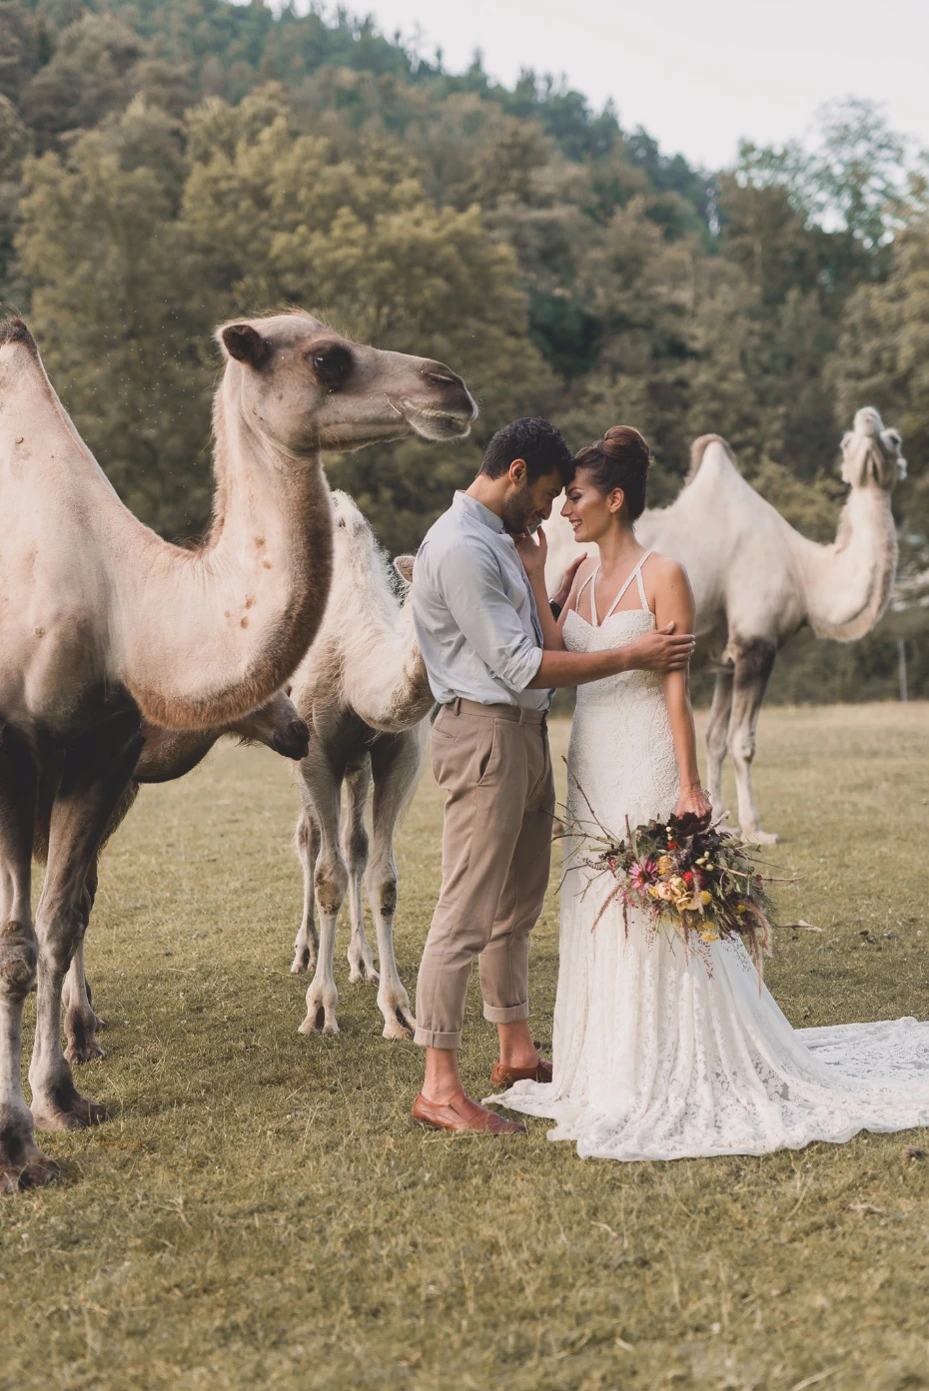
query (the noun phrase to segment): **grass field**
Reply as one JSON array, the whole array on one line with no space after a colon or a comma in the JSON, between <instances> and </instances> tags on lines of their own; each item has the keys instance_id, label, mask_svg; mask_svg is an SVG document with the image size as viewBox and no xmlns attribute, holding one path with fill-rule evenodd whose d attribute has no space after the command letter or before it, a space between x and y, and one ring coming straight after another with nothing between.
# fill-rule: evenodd
<instances>
[{"instance_id":1,"label":"grass field","mask_svg":"<svg viewBox=\"0 0 929 1391\"><path fill-rule=\"evenodd\" d=\"M0 1202L0 1388L40 1388L387 1388L559 1388L897 1389L929 1386L929 1158L909 1158L908 1147L929 1147L929 1133L858 1137L848 1144L755 1158L630 1165L578 1160L572 1148L547 1143L544 1123L531 1122L529 1136L504 1142L420 1132L408 1119L421 1068L417 1049L382 1041L373 988L350 985L340 949L340 1037L298 1037L306 981L288 976L300 881L289 843L296 804L288 766L264 752L222 747L203 770L176 784L147 790L107 853L87 957L109 1057L82 1070L81 1085L111 1108L111 1123L94 1131L46 1137L65 1174L60 1185ZM777 999L798 1025L929 1013L929 705L766 710L756 775L765 824L788 837L770 858L799 880L779 894L785 921L803 917L824 930L782 934L767 976ZM440 798L427 772L400 840L399 964L411 990L439 879ZM548 1042L557 966L555 879L532 957L536 1036ZM463 1066L466 1083L482 1096L495 1042L472 994Z\"/></svg>"}]
</instances>

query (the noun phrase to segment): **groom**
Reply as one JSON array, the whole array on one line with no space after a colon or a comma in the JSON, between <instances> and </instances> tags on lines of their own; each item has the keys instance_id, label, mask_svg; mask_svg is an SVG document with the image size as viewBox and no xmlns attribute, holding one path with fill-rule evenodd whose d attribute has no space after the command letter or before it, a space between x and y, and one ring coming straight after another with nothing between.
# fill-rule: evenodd
<instances>
[{"instance_id":1,"label":"groom","mask_svg":"<svg viewBox=\"0 0 929 1391\"><path fill-rule=\"evenodd\" d=\"M528 1025L528 938L542 907L549 876L554 794L546 721L553 688L581 684L634 668L664 671L685 665L693 650L693 637L657 631L615 650L586 653L544 650L535 603L514 540L550 516L553 501L574 475L573 459L559 431L543 418L521 418L501 428L489 442L477 477L430 529L417 555L412 596L414 623L433 694L441 707L432 735L434 776L447 795L444 819L442 888L426 943L418 980L415 1041L426 1049L425 1081L413 1109L414 1119L436 1128L497 1133L523 1131L525 1127L484 1108L464 1093L458 1067L465 997L473 960L478 957L485 1018L497 1025L501 1058L490 1074L494 1088L523 1079L551 1081L552 1065L539 1056Z\"/></svg>"}]
</instances>

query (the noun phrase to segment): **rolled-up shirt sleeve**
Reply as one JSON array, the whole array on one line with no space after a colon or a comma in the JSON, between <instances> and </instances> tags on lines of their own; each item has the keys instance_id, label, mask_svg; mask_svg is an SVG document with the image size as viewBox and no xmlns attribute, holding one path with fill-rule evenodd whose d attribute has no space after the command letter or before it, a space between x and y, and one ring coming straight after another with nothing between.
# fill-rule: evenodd
<instances>
[{"instance_id":1,"label":"rolled-up shirt sleeve","mask_svg":"<svg viewBox=\"0 0 929 1391\"><path fill-rule=\"evenodd\" d=\"M528 636L518 614L505 590L499 568L493 556L481 547L452 546L442 557L440 581L443 598L462 635L493 673L513 691L523 691L536 676L542 661L543 649Z\"/></svg>"}]
</instances>

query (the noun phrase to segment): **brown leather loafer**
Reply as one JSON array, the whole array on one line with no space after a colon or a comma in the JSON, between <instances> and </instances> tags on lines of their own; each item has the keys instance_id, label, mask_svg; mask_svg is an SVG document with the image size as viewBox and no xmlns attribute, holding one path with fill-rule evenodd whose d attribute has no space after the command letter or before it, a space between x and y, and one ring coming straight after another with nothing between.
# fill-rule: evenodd
<instances>
[{"instance_id":1,"label":"brown leather loafer","mask_svg":"<svg viewBox=\"0 0 929 1391\"><path fill-rule=\"evenodd\" d=\"M502 1134L509 1133L525 1133L525 1126L521 1123L510 1121L492 1111L485 1109L463 1094L444 1104L432 1103L419 1094L414 1103L412 1114L414 1119L428 1127L456 1132L468 1131L478 1133Z\"/></svg>"},{"instance_id":2,"label":"brown leather loafer","mask_svg":"<svg viewBox=\"0 0 929 1391\"><path fill-rule=\"evenodd\" d=\"M507 1087L518 1081L525 1080L530 1080L542 1083L551 1083L553 1076L553 1067L551 1062L539 1056L535 1065L527 1067L517 1067L499 1062L494 1065L491 1072L491 1085L496 1088Z\"/></svg>"}]
</instances>

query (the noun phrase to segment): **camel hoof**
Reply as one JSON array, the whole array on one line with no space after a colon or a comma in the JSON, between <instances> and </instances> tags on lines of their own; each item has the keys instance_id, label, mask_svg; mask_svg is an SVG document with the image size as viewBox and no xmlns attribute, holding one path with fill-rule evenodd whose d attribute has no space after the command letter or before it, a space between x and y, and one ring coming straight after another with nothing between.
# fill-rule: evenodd
<instances>
[{"instance_id":1,"label":"camel hoof","mask_svg":"<svg viewBox=\"0 0 929 1391\"><path fill-rule=\"evenodd\" d=\"M414 1036L417 1023L410 1012L408 1003L386 1001L379 1004L385 1022L382 1035L385 1039L394 1040L410 1041Z\"/></svg>"},{"instance_id":2,"label":"camel hoof","mask_svg":"<svg viewBox=\"0 0 929 1391\"><path fill-rule=\"evenodd\" d=\"M60 1172L58 1165L38 1148L33 1137L33 1120L26 1107L0 1108L0 1194L13 1194L25 1189L42 1186L56 1179Z\"/></svg>"},{"instance_id":3,"label":"camel hoof","mask_svg":"<svg viewBox=\"0 0 929 1391\"><path fill-rule=\"evenodd\" d=\"M67 1040L65 1055L68 1062L72 1064L82 1064L95 1059L101 1059L106 1056L96 1039L96 1031L101 1022L92 1010L88 1012L75 1009L68 1012L65 1022L65 1032Z\"/></svg>"},{"instance_id":4,"label":"camel hoof","mask_svg":"<svg viewBox=\"0 0 929 1391\"><path fill-rule=\"evenodd\" d=\"M315 1014L307 1016L298 1029L299 1033L305 1035L316 1033L322 1033L334 1035L340 1031L334 1015L327 1016L324 1010L321 1006Z\"/></svg>"},{"instance_id":5,"label":"camel hoof","mask_svg":"<svg viewBox=\"0 0 929 1391\"><path fill-rule=\"evenodd\" d=\"M386 1020L382 1034L385 1039L393 1041L403 1041L408 1042L413 1040L415 1029L408 1021L399 1017L394 1019L390 1018Z\"/></svg>"},{"instance_id":6,"label":"camel hoof","mask_svg":"<svg viewBox=\"0 0 929 1391\"><path fill-rule=\"evenodd\" d=\"M747 843L761 846L766 845L772 845L781 843L782 837L776 833L767 832L759 828L752 830L743 830L742 835L743 840Z\"/></svg>"},{"instance_id":7,"label":"camel hoof","mask_svg":"<svg viewBox=\"0 0 929 1391\"><path fill-rule=\"evenodd\" d=\"M338 1003L338 991L333 983L321 982L314 980L306 992L306 1017L298 1031L306 1034L317 1032L335 1034L339 1032L336 1017L336 1011Z\"/></svg>"},{"instance_id":8,"label":"camel hoof","mask_svg":"<svg viewBox=\"0 0 929 1391\"><path fill-rule=\"evenodd\" d=\"M297 975L309 973L315 969L316 961L315 953L305 946L298 946L295 951L295 955L290 970L291 974Z\"/></svg>"},{"instance_id":9,"label":"camel hoof","mask_svg":"<svg viewBox=\"0 0 929 1391\"><path fill-rule=\"evenodd\" d=\"M103 1105L89 1098L84 1097L75 1092L65 1105L57 1103L53 1100L46 1102L34 1100L32 1108L33 1117L36 1128L48 1131L82 1129L104 1123L108 1120L108 1113Z\"/></svg>"},{"instance_id":10,"label":"camel hoof","mask_svg":"<svg viewBox=\"0 0 929 1391\"><path fill-rule=\"evenodd\" d=\"M89 1062L106 1058L106 1053L93 1036L92 1036L79 1044L75 1042L69 1043L65 1050L66 1060L73 1066L79 1066Z\"/></svg>"},{"instance_id":11,"label":"camel hoof","mask_svg":"<svg viewBox=\"0 0 929 1391\"><path fill-rule=\"evenodd\" d=\"M41 1187L60 1178L60 1167L35 1146L33 1152L23 1166L12 1166L0 1159L0 1194L8 1195L32 1188Z\"/></svg>"},{"instance_id":12,"label":"camel hoof","mask_svg":"<svg viewBox=\"0 0 929 1391\"><path fill-rule=\"evenodd\" d=\"M350 975L350 983L365 983L378 984L380 979L379 974L371 960L354 961L349 957Z\"/></svg>"}]
</instances>

